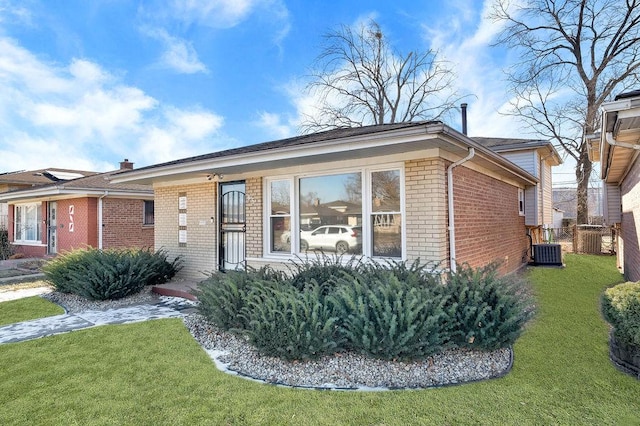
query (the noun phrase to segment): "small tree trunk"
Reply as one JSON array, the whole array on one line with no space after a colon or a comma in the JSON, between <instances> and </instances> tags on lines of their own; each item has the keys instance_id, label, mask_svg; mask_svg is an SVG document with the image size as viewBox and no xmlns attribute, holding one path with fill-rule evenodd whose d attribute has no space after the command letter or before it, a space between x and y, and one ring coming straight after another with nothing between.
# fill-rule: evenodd
<instances>
[{"instance_id":1,"label":"small tree trunk","mask_svg":"<svg viewBox=\"0 0 640 426\"><path fill-rule=\"evenodd\" d=\"M588 157L586 149L583 149L577 163L576 168L577 194L577 224L587 224L589 216L588 203L588 189L590 177L592 169L592 164Z\"/></svg>"}]
</instances>

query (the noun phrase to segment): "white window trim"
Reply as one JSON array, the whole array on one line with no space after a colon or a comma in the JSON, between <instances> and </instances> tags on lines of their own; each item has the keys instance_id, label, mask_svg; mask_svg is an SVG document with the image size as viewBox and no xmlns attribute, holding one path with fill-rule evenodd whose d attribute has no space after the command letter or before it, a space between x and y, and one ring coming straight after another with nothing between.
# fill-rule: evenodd
<instances>
[{"instance_id":1,"label":"white window trim","mask_svg":"<svg viewBox=\"0 0 640 426\"><path fill-rule=\"evenodd\" d=\"M406 196L405 173L404 163L390 163L372 167L358 167L334 169L320 172L273 176L268 176L263 179L263 225L263 259L273 259L286 260L301 257L305 254L296 252L293 247L299 247L299 233L293 231L299 229L299 179L350 173L359 173L363 176L361 190L363 195L362 206L362 255L357 256L364 259L369 258L377 260L406 260L407 256L406 213L405 200ZM371 173L376 172L398 170L400 175L400 214L402 218L401 233L401 240L402 258L373 256L371 218L373 210L371 196ZM291 252L272 252L270 222L271 184L275 181L290 181L290 200Z\"/></svg>"},{"instance_id":2,"label":"white window trim","mask_svg":"<svg viewBox=\"0 0 640 426\"><path fill-rule=\"evenodd\" d=\"M14 239L13 243L23 245L42 245L43 232L41 224L42 222L42 202L37 202L33 203L18 204L14 205L14 215L13 219L14 223L13 235ZM21 239L16 238L17 233L18 223L16 219L17 213L17 209L29 207L30 206L35 206L37 210L40 214L40 220L37 220L37 224L38 230L36 230L36 234L40 233L40 238L35 240ZM22 231L23 237L26 232ZM36 214L37 219L38 214Z\"/></svg>"},{"instance_id":3,"label":"white window trim","mask_svg":"<svg viewBox=\"0 0 640 426\"><path fill-rule=\"evenodd\" d=\"M519 216L525 216L526 212L525 197L525 190L521 188L518 188L518 198L517 203L518 201L518 206ZM522 208L519 207L522 206Z\"/></svg>"}]
</instances>

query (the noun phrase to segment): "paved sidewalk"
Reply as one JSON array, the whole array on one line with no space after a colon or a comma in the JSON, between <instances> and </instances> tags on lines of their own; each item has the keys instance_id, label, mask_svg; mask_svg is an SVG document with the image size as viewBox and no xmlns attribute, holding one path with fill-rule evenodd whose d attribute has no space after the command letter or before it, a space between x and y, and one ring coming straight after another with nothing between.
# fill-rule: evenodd
<instances>
[{"instance_id":1,"label":"paved sidewalk","mask_svg":"<svg viewBox=\"0 0 640 426\"><path fill-rule=\"evenodd\" d=\"M194 303L181 298L169 297L161 297L160 302L153 304L142 304L104 310L90 310L73 314L65 314L17 323L0 327L0 344L31 340L39 338L107 324L121 324L138 322L155 319L181 317L195 308Z\"/></svg>"}]
</instances>

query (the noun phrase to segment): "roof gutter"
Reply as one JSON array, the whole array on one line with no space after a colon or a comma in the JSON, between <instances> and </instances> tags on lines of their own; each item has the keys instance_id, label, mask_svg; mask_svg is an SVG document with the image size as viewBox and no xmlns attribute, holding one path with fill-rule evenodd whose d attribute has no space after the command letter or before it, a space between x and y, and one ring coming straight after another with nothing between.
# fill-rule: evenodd
<instances>
[{"instance_id":1,"label":"roof gutter","mask_svg":"<svg viewBox=\"0 0 640 426\"><path fill-rule=\"evenodd\" d=\"M640 145L631 144L617 141L614 136L612 132L605 132L605 140L609 146L617 146L623 148L634 149L632 150L640 151ZM602 161L605 157L601 153L602 168L601 171L601 179L606 180L609 173L609 168L613 155L611 154L607 156L606 161ZM604 145L601 151L604 152Z\"/></svg>"},{"instance_id":2,"label":"roof gutter","mask_svg":"<svg viewBox=\"0 0 640 426\"><path fill-rule=\"evenodd\" d=\"M450 271L455 273L457 269L456 260L455 228L454 202L453 179L453 169L458 166L472 159L475 155L475 150L473 147L469 147L467 156L455 162L448 166L447 171L448 202L449 241L450 261Z\"/></svg>"}]
</instances>

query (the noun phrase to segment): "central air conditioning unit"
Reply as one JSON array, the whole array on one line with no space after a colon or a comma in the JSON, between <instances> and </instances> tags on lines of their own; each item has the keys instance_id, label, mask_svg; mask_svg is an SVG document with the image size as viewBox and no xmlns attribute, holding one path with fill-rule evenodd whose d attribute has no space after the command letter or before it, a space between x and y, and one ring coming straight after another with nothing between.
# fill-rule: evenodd
<instances>
[{"instance_id":1,"label":"central air conditioning unit","mask_svg":"<svg viewBox=\"0 0 640 426\"><path fill-rule=\"evenodd\" d=\"M562 250L560 244L532 244L532 253L533 265L558 266L562 266Z\"/></svg>"}]
</instances>

